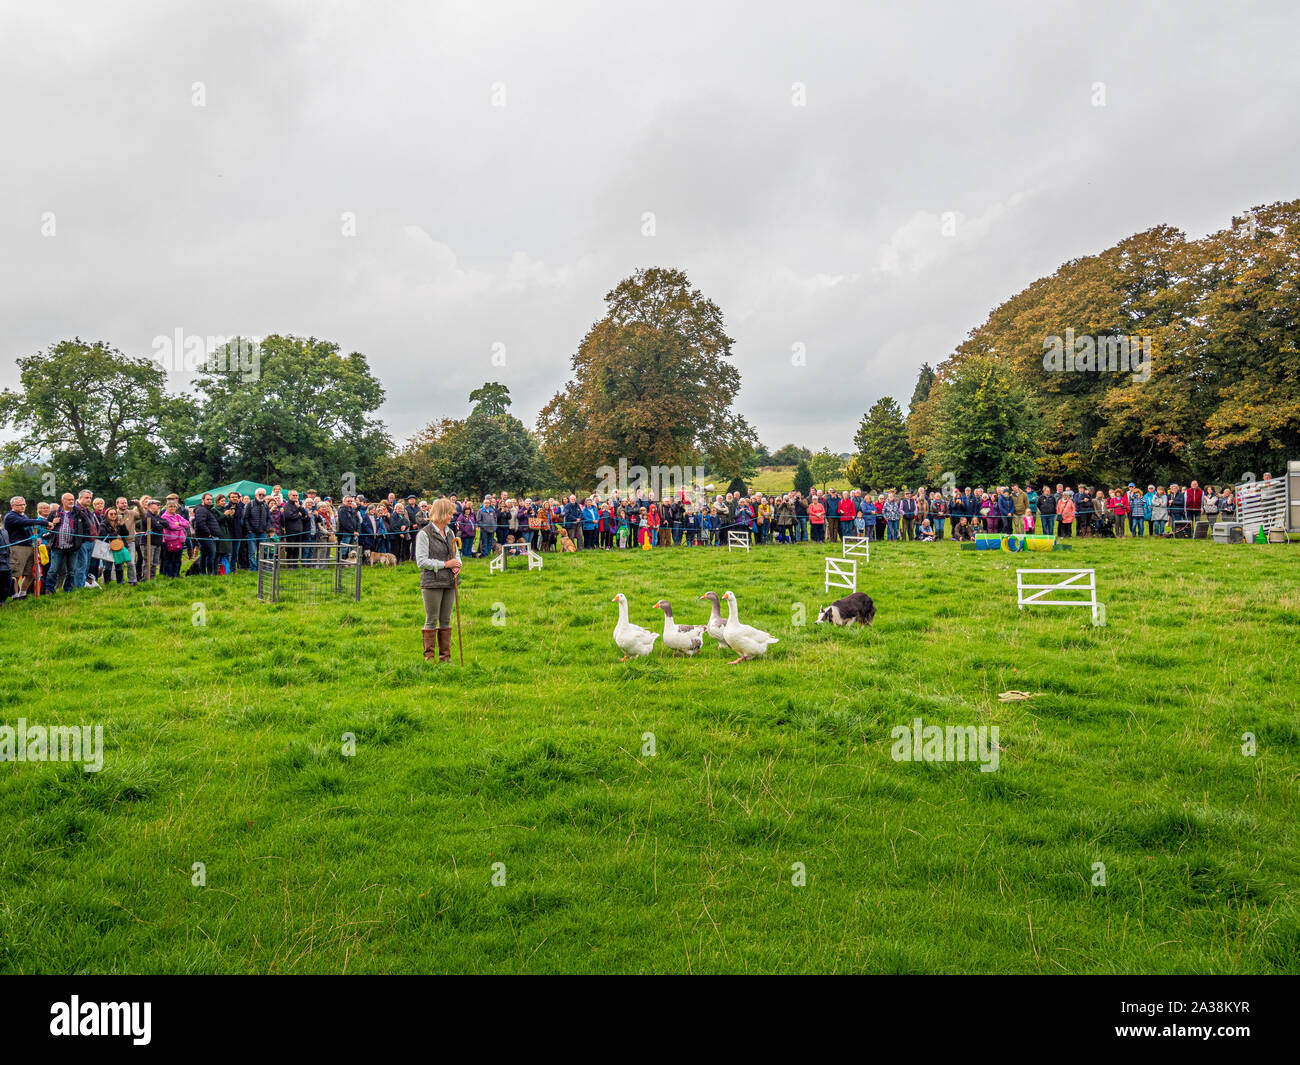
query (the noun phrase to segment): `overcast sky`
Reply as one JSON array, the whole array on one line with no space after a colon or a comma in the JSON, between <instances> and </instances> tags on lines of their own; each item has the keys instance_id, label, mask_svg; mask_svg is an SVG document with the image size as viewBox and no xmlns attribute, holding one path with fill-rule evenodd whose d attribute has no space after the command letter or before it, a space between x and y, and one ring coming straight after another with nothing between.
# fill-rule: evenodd
<instances>
[{"instance_id":1,"label":"overcast sky","mask_svg":"<svg viewBox=\"0 0 1300 1065\"><path fill-rule=\"evenodd\" d=\"M1300 196L1299 7L1292 3L708 3L235 3L2 1L0 33L0 387L16 384L15 358L79 334L145 356L159 335L311 334L364 353L388 392L381 416L398 439L438 416L464 416L468 392L488 379L507 383L526 424L569 376L571 356L617 281L643 265L679 266L724 312L744 384L737 404L771 448L788 442L847 451L861 414L884 393L906 406L921 362L939 363L1000 302L1066 261L1163 222L1199 237L1250 206ZM806 366L792 366L793 345L804 344Z\"/></svg>"}]
</instances>

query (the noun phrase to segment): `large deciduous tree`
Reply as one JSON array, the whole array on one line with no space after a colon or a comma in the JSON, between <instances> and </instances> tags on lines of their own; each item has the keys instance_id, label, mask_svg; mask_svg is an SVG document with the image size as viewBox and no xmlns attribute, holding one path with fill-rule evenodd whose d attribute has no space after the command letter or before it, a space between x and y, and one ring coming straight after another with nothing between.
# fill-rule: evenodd
<instances>
[{"instance_id":1,"label":"large deciduous tree","mask_svg":"<svg viewBox=\"0 0 1300 1065\"><path fill-rule=\"evenodd\" d=\"M758 446L750 425L730 410L740 385L740 374L731 361L733 341L725 332L721 310L698 290L693 290L683 270L649 267L625 279L606 295L607 311L583 339L572 361L574 377L543 409L538 420L543 454L552 467L573 486L594 484L601 466L616 466L621 457L633 465L694 466L707 451L721 471L738 475Z\"/></svg>"},{"instance_id":2,"label":"large deciduous tree","mask_svg":"<svg viewBox=\"0 0 1300 1065\"><path fill-rule=\"evenodd\" d=\"M941 378L968 359L993 357L1029 388L1041 417L1041 474L1045 479L1099 483L1238 479L1246 473L1279 469L1300 450L1300 200L1256 207L1235 218L1227 228L1190 242L1178 229L1161 225L1136 234L1099 253L1070 261L997 307L939 368ZM1122 337L1150 346L1151 362L1139 373L1045 367L1045 349L1071 335L1076 345L1111 343ZM932 439L933 393L909 418L914 449L921 438Z\"/></svg>"},{"instance_id":3,"label":"large deciduous tree","mask_svg":"<svg viewBox=\"0 0 1300 1065\"><path fill-rule=\"evenodd\" d=\"M507 413L512 400L506 386L490 382L470 393L472 410L466 419L443 418L428 425L405 445L379 462L371 479L380 492L428 494L433 493L479 494L488 491L518 492L534 488L543 477L536 440L520 420Z\"/></svg>"},{"instance_id":4,"label":"large deciduous tree","mask_svg":"<svg viewBox=\"0 0 1300 1065\"><path fill-rule=\"evenodd\" d=\"M832 480L836 480L844 475L844 464L840 457L832 452L827 448L821 448L809 461L809 469L813 479L824 491Z\"/></svg>"},{"instance_id":5,"label":"large deciduous tree","mask_svg":"<svg viewBox=\"0 0 1300 1065\"><path fill-rule=\"evenodd\" d=\"M1041 453L1039 419L1027 389L1018 382L1010 368L989 357L967 360L947 378L940 379L931 395L935 402L931 436L926 442L927 472L932 480L950 472L957 483L965 485L1007 485L1014 482L1027 483L1036 474Z\"/></svg>"},{"instance_id":6,"label":"large deciduous tree","mask_svg":"<svg viewBox=\"0 0 1300 1065\"><path fill-rule=\"evenodd\" d=\"M796 465L800 462L811 459L812 453L810 449L800 447L792 443L785 445L772 455L772 465Z\"/></svg>"},{"instance_id":7,"label":"large deciduous tree","mask_svg":"<svg viewBox=\"0 0 1300 1065\"><path fill-rule=\"evenodd\" d=\"M472 391L469 397L473 412L491 416L506 415L512 402L508 387L496 382L486 382L483 386Z\"/></svg>"},{"instance_id":8,"label":"large deciduous tree","mask_svg":"<svg viewBox=\"0 0 1300 1065\"><path fill-rule=\"evenodd\" d=\"M10 425L22 435L3 449L8 462L34 461L48 463L60 491L85 484L100 494L125 489L126 474L153 459L161 446L160 428L175 402L166 396L163 370L149 358L130 357L102 342L87 343L75 337L18 361L21 390L0 392L0 425Z\"/></svg>"},{"instance_id":9,"label":"large deciduous tree","mask_svg":"<svg viewBox=\"0 0 1300 1065\"><path fill-rule=\"evenodd\" d=\"M445 483L446 455L446 440L460 423L453 419L444 418L427 425L404 444L392 450L377 461L365 483L365 492L382 498L391 492L404 499L407 495L427 496L436 492L438 486Z\"/></svg>"},{"instance_id":10,"label":"large deciduous tree","mask_svg":"<svg viewBox=\"0 0 1300 1065\"><path fill-rule=\"evenodd\" d=\"M444 478L456 491L481 493L487 490L515 491L534 487L538 474L538 448L535 440L521 421L506 412L511 402L507 386L492 383L472 392L469 397L474 406L467 418L448 434Z\"/></svg>"},{"instance_id":11,"label":"large deciduous tree","mask_svg":"<svg viewBox=\"0 0 1300 1065\"><path fill-rule=\"evenodd\" d=\"M222 465L227 476L306 485L341 485L349 473L362 484L391 446L381 423L373 417L385 395L362 353L340 354L337 344L315 338L272 335L258 345L251 370L247 359L221 358L219 353L200 372L196 387L204 400L198 433L204 441L221 449Z\"/></svg>"}]
</instances>

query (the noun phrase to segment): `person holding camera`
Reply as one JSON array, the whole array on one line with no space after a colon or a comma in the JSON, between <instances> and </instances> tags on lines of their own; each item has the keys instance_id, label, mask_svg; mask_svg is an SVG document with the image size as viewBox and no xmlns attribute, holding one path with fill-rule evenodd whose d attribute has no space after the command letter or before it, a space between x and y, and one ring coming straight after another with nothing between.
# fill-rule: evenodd
<instances>
[{"instance_id":1,"label":"person holding camera","mask_svg":"<svg viewBox=\"0 0 1300 1065\"><path fill-rule=\"evenodd\" d=\"M136 528L136 553L137 557L136 576L138 581L146 581L154 579L159 575L163 559L162 536L165 527L160 518L160 503L146 495L142 495L139 500L133 503Z\"/></svg>"},{"instance_id":2,"label":"person holding camera","mask_svg":"<svg viewBox=\"0 0 1300 1065\"><path fill-rule=\"evenodd\" d=\"M310 513L299 501L299 496L297 490L290 490L288 497L281 508L281 522L284 540L290 544L285 553L286 564L292 565L298 562L305 532L310 528Z\"/></svg>"}]
</instances>

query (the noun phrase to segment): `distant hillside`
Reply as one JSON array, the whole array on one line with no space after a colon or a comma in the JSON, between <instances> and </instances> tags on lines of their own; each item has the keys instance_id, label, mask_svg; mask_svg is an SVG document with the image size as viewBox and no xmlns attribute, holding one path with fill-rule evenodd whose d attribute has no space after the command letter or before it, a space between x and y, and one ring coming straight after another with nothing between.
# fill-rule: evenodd
<instances>
[{"instance_id":1,"label":"distant hillside","mask_svg":"<svg viewBox=\"0 0 1300 1065\"><path fill-rule=\"evenodd\" d=\"M765 495L792 491L796 467L792 465L787 466L768 466L760 467L757 475L750 484L751 490L755 490ZM829 487L843 490L850 487L846 480L829 481Z\"/></svg>"}]
</instances>

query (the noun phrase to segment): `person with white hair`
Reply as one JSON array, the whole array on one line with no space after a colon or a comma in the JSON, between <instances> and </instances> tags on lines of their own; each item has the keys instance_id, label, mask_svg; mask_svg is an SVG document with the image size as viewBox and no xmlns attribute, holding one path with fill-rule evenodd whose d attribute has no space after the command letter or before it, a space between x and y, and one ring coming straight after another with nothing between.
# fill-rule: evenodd
<instances>
[{"instance_id":1,"label":"person with white hair","mask_svg":"<svg viewBox=\"0 0 1300 1065\"><path fill-rule=\"evenodd\" d=\"M13 598L18 599L24 598L35 582L36 567L35 562L37 555L36 546L41 530L48 527L48 519L41 517L29 517L26 512L27 503L23 496L13 496L10 501L10 509L3 517L3 527L9 540L10 570L15 587Z\"/></svg>"}]
</instances>

